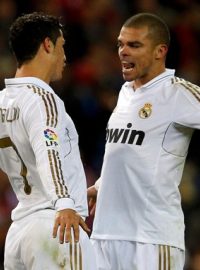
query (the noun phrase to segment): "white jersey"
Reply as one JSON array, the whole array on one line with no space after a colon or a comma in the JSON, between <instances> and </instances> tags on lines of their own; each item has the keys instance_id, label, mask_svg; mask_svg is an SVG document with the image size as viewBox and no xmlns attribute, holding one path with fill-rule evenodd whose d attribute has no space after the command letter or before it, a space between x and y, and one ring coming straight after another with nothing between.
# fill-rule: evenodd
<instances>
[{"instance_id":1,"label":"white jersey","mask_svg":"<svg viewBox=\"0 0 200 270\"><path fill-rule=\"evenodd\" d=\"M87 206L86 187L86 179L80 157L78 145L78 136L71 118L66 114L64 104L58 96L54 92L51 87L39 79L31 77L5 79L6 88L0 92L0 168L7 173L11 184L19 202L17 206L12 213L12 219L16 220L40 210L48 208L58 210L69 208L75 209L81 216L87 216L88 212Z\"/></svg>"},{"instance_id":2,"label":"white jersey","mask_svg":"<svg viewBox=\"0 0 200 270\"><path fill-rule=\"evenodd\" d=\"M97 201L97 205L92 235L93 239L125 240L164 245L168 245L184 249L184 219L181 207L181 201L179 187L191 137L194 129L200 129L200 87L174 76L174 70L166 69L166 71L138 89L134 91L130 82L126 82L121 89L117 105L110 118L107 128L107 139L104 160L100 180L100 184Z\"/></svg>"}]
</instances>

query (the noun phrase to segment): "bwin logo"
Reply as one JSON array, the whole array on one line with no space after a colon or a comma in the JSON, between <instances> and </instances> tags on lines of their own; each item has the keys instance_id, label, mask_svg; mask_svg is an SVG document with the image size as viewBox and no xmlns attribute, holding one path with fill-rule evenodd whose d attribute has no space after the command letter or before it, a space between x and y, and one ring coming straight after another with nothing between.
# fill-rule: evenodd
<instances>
[{"instance_id":1,"label":"bwin logo","mask_svg":"<svg viewBox=\"0 0 200 270\"><path fill-rule=\"evenodd\" d=\"M107 143L117 143L119 142L125 144L125 143L130 144L132 144L141 145L145 136L145 134L143 131L139 130L131 130L132 124L128 122L127 127L129 129L107 129L106 132L106 139Z\"/></svg>"}]
</instances>

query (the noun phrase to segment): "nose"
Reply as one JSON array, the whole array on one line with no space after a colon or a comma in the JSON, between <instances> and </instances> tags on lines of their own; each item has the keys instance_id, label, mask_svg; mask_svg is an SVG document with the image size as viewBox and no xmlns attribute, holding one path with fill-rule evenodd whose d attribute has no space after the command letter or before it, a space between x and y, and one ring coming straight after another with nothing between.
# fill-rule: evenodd
<instances>
[{"instance_id":1,"label":"nose","mask_svg":"<svg viewBox=\"0 0 200 270\"><path fill-rule=\"evenodd\" d=\"M66 65L67 59L65 53L64 56L63 60Z\"/></svg>"},{"instance_id":2,"label":"nose","mask_svg":"<svg viewBox=\"0 0 200 270\"><path fill-rule=\"evenodd\" d=\"M128 55L128 47L124 45L120 47L119 46L118 53L121 57L122 56Z\"/></svg>"}]
</instances>

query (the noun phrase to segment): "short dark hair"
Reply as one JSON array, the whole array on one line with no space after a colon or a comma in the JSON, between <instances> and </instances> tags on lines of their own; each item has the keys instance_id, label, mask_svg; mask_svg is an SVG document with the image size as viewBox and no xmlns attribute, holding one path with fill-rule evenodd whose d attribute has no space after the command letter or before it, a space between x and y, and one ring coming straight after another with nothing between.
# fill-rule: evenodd
<instances>
[{"instance_id":1,"label":"short dark hair","mask_svg":"<svg viewBox=\"0 0 200 270\"><path fill-rule=\"evenodd\" d=\"M161 44L166 44L168 47L170 43L170 33L169 29L167 25L161 18L154 14L150 13L140 13L131 17L127 20L126 21L123 26L125 27L134 28L138 28L142 27L147 26L149 30L149 36L156 45Z\"/></svg>"},{"instance_id":2,"label":"short dark hair","mask_svg":"<svg viewBox=\"0 0 200 270\"><path fill-rule=\"evenodd\" d=\"M33 59L37 52L39 47L46 37L49 37L51 41L55 44L57 39L61 34L60 30L64 29L58 18L54 16L45 14L41 12L34 12L32 13L23 15L17 18L10 27L9 44L16 58L19 67L25 62Z\"/></svg>"}]
</instances>

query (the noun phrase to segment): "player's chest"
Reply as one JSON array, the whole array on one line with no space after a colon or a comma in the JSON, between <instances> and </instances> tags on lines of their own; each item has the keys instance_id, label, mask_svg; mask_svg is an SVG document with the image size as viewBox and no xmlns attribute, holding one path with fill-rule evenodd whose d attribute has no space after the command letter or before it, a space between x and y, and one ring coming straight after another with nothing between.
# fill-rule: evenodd
<instances>
[{"instance_id":1,"label":"player's chest","mask_svg":"<svg viewBox=\"0 0 200 270\"><path fill-rule=\"evenodd\" d=\"M107 133L108 137L115 137L118 136L119 140L126 141L131 141L137 135L142 139L142 137L153 137L162 138L164 135L168 127L172 121L172 110L173 102L168 101L168 103L155 97L150 97L148 98L131 100L127 102L119 103L118 104L110 118L107 128ZM109 139L113 141L113 138Z\"/></svg>"}]
</instances>

